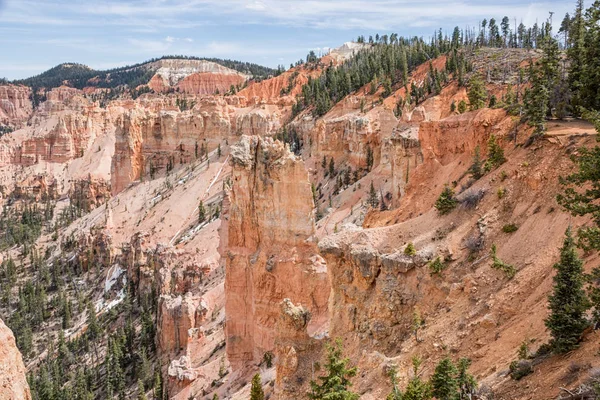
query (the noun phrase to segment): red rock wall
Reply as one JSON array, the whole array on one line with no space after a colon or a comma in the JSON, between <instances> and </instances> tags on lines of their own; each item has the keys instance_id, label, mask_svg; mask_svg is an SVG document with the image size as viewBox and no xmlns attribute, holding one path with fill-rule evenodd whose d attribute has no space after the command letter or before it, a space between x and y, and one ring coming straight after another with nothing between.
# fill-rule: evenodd
<instances>
[{"instance_id":1,"label":"red rock wall","mask_svg":"<svg viewBox=\"0 0 600 400\"><path fill-rule=\"evenodd\" d=\"M244 136L239 144L232 147L233 184L221 231L222 256L226 259L226 338L228 359L234 369L242 368L246 363L261 361L265 352L274 350L274 344L277 336L276 323L280 313L278 304L287 297L295 304L303 306L314 315L308 332L313 332L325 323L329 288L323 261L318 254L313 239L314 231L313 202L310 183L303 162L292 154L279 142L273 142L270 138L248 137Z\"/></svg>"},{"instance_id":2,"label":"red rock wall","mask_svg":"<svg viewBox=\"0 0 600 400\"><path fill-rule=\"evenodd\" d=\"M26 377L26 370L20 353L16 346L15 339L11 330L0 319L0 399L7 400L31 400L31 396Z\"/></svg>"}]
</instances>

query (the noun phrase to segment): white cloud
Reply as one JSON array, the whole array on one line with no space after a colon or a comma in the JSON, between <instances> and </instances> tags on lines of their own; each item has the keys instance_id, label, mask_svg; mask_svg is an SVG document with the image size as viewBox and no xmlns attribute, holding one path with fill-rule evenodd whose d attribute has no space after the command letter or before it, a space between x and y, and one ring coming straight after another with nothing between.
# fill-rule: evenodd
<instances>
[{"instance_id":1,"label":"white cloud","mask_svg":"<svg viewBox=\"0 0 600 400\"><path fill-rule=\"evenodd\" d=\"M104 24L115 24L124 26L183 29L215 22L215 17L225 17L232 23L280 24L303 27L350 29L391 30L402 31L403 26L423 27L445 25L449 23L473 24L483 17L502 16L516 17L530 23L537 19L541 22L547 18L549 10L561 15L575 7L571 2L552 0L530 2L511 0L493 2L489 1L459 0L444 2L429 0L416 1L412 0L250 0L105 0L100 4L89 2L69 2L58 0L51 3L44 0L20 0L8 3L8 13L2 16L2 21L52 25L89 23ZM81 17L89 19L84 21Z\"/></svg>"}]
</instances>

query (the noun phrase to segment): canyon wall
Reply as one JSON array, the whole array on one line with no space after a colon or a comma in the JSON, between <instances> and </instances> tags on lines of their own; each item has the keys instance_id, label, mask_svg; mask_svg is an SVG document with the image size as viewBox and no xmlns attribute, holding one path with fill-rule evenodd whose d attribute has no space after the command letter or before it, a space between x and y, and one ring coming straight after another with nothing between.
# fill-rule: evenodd
<instances>
[{"instance_id":1,"label":"canyon wall","mask_svg":"<svg viewBox=\"0 0 600 400\"><path fill-rule=\"evenodd\" d=\"M27 121L33 110L32 104L30 99L31 91L30 87L11 85L0 85L0 123L18 127Z\"/></svg>"},{"instance_id":2,"label":"canyon wall","mask_svg":"<svg viewBox=\"0 0 600 400\"><path fill-rule=\"evenodd\" d=\"M327 319L327 306L329 291L325 264L317 252L314 235L315 231L311 187L303 161L292 154L282 143L266 138L244 136L231 150L233 186L229 194L229 204L224 206L224 220L221 230L221 253L226 262L225 292L226 296L226 328L227 354L232 367L236 369L253 362L259 363L266 352L273 352L277 334L276 325L280 312L279 304L285 298L289 298L294 304L303 306L313 315L308 328L309 333L314 333L323 329Z\"/></svg>"},{"instance_id":3,"label":"canyon wall","mask_svg":"<svg viewBox=\"0 0 600 400\"><path fill-rule=\"evenodd\" d=\"M0 400L31 400L30 390L26 377L26 371L21 354L17 348L14 336L11 330L0 319Z\"/></svg>"}]
</instances>

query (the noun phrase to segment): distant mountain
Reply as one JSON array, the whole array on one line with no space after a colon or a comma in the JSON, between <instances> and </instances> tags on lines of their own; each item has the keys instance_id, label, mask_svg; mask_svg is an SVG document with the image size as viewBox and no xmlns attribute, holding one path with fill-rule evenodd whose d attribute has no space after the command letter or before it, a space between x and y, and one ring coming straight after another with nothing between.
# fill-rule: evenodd
<instances>
[{"instance_id":1,"label":"distant mountain","mask_svg":"<svg viewBox=\"0 0 600 400\"><path fill-rule=\"evenodd\" d=\"M29 78L13 81L13 83L39 88L52 88L64 85L80 89L87 87L114 88L123 85L133 88L148 83L157 70L159 65L156 61L167 60L189 60L210 61L252 77L256 79L262 79L275 74L276 70L253 63L215 58L205 58L186 56L170 55L152 59L142 63L108 70L95 70L85 65L77 63L63 63L40 74Z\"/></svg>"}]
</instances>

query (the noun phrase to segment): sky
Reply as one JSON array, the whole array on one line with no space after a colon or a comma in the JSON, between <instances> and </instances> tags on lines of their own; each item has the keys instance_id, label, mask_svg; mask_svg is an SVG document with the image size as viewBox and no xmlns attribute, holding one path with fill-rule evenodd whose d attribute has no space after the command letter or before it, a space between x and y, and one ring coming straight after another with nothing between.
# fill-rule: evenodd
<instances>
[{"instance_id":1,"label":"sky","mask_svg":"<svg viewBox=\"0 0 600 400\"><path fill-rule=\"evenodd\" d=\"M133 64L155 57L175 54L236 59L274 67L280 64L287 66L305 56L311 50L323 53L361 35L387 34L395 32L402 36L430 36L437 28L449 33L455 27L476 27L481 19L494 17L499 21L505 15L529 25L547 20L550 11L555 12L554 25L558 25L566 12L571 12L575 7L575 0L546 0L538 1L516 0L448 0L444 1L374 0L79 0L0 0L0 78L17 79L35 75L63 62L79 62L96 69L104 69Z\"/></svg>"}]
</instances>

